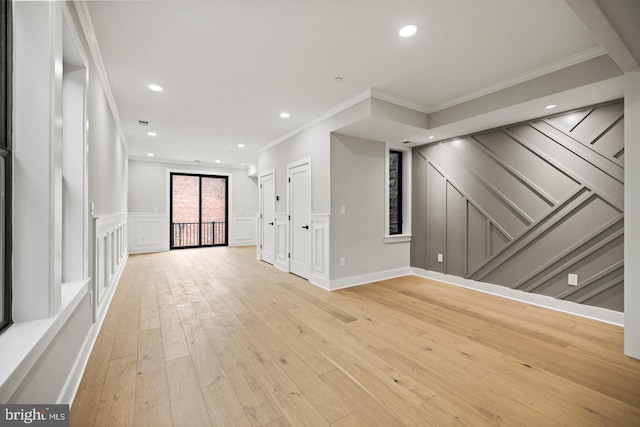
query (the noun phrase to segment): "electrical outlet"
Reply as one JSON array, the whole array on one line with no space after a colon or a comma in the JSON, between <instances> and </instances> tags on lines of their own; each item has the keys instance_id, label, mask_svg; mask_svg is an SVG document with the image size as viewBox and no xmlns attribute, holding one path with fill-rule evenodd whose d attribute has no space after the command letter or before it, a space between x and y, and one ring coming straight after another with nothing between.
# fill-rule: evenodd
<instances>
[{"instance_id":1,"label":"electrical outlet","mask_svg":"<svg viewBox=\"0 0 640 427\"><path fill-rule=\"evenodd\" d=\"M573 286L577 286L578 284L578 275L576 274L568 274L568 285Z\"/></svg>"},{"instance_id":2,"label":"electrical outlet","mask_svg":"<svg viewBox=\"0 0 640 427\"><path fill-rule=\"evenodd\" d=\"M443 254L439 253L437 256L437 259L439 263L443 263Z\"/></svg>"},{"instance_id":3,"label":"electrical outlet","mask_svg":"<svg viewBox=\"0 0 640 427\"><path fill-rule=\"evenodd\" d=\"M341 257L339 261L340 265L341 266L345 266L345 257Z\"/></svg>"},{"instance_id":4,"label":"electrical outlet","mask_svg":"<svg viewBox=\"0 0 640 427\"><path fill-rule=\"evenodd\" d=\"M345 205L341 205L340 208L340 214L345 214L346 212L346 207Z\"/></svg>"}]
</instances>

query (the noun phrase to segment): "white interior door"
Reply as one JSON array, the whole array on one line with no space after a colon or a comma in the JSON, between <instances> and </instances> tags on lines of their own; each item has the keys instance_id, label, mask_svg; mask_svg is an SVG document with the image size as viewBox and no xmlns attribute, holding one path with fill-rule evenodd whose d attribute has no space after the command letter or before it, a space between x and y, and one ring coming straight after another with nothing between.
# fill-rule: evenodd
<instances>
[{"instance_id":1,"label":"white interior door","mask_svg":"<svg viewBox=\"0 0 640 427\"><path fill-rule=\"evenodd\" d=\"M289 181L290 215L290 272L307 279L310 271L310 247L311 191L310 164L309 162L294 166L290 166L288 170Z\"/></svg>"},{"instance_id":2,"label":"white interior door","mask_svg":"<svg viewBox=\"0 0 640 427\"><path fill-rule=\"evenodd\" d=\"M261 222L261 260L271 264L275 263L275 176L273 173L266 175L260 177L260 188L262 213Z\"/></svg>"}]
</instances>

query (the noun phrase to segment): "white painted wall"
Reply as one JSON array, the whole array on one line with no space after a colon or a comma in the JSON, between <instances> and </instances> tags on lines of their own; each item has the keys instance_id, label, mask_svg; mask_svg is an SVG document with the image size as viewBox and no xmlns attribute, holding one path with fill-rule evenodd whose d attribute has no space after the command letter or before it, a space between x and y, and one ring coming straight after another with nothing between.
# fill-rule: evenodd
<instances>
[{"instance_id":1,"label":"white painted wall","mask_svg":"<svg viewBox=\"0 0 640 427\"><path fill-rule=\"evenodd\" d=\"M62 260L69 250L62 245L63 197L63 157L83 157L82 144L78 145L80 152L63 153L62 86L63 43L69 43L69 38L63 38L63 28L70 32L71 41L84 59L88 72L87 102L88 188L87 198L82 202L84 215L88 216L88 200L95 201L97 215L127 212L127 164L125 148L119 138L116 125L94 65L88 58L88 44L84 38L73 2L14 2L14 59L14 172L13 299L14 323L0 337L0 403L71 403L99 327L93 322L88 278L74 277L82 280L61 284ZM81 198L83 175L75 172L66 175L73 199ZM84 252L82 266L94 264L87 261L92 256ZM77 266L68 269L76 276L81 269ZM75 250L67 256L79 256Z\"/></svg>"},{"instance_id":2,"label":"white painted wall","mask_svg":"<svg viewBox=\"0 0 640 427\"><path fill-rule=\"evenodd\" d=\"M166 196L166 184L167 170L191 171L195 173L230 175L232 187L230 189L231 199L230 212L258 212L257 179L249 177L246 169L229 168L206 166L200 164L164 163L166 162L134 160L129 161L129 178L128 185L129 213L145 213L150 212L169 213Z\"/></svg>"},{"instance_id":3,"label":"white painted wall","mask_svg":"<svg viewBox=\"0 0 640 427\"><path fill-rule=\"evenodd\" d=\"M312 212L320 212L325 213L329 211L330 176L329 171L329 133L321 127L313 127L264 152L260 153L258 159L258 171L276 170L275 192L279 199L276 203L275 209L276 213L287 213L287 172L286 165L305 158L311 158L312 170L311 185L312 189L311 206Z\"/></svg>"},{"instance_id":4,"label":"white painted wall","mask_svg":"<svg viewBox=\"0 0 640 427\"><path fill-rule=\"evenodd\" d=\"M61 61L62 55L61 42L63 34L50 31L50 22L61 20L60 11L46 3L34 2L15 2L14 8L14 117L13 184L14 188L13 215L13 317L15 322L27 321L54 315L59 305L59 288L47 285L53 281L54 267L53 220L54 216L53 183L53 154L54 140L53 117L57 114L55 108L62 105L52 99L57 97L61 101L62 80L61 67L58 73L58 84L54 78L56 61Z\"/></svg>"},{"instance_id":5,"label":"white painted wall","mask_svg":"<svg viewBox=\"0 0 640 427\"><path fill-rule=\"evenodd\" d=\"M367 99L312 126L259 153L258 160L258 173L274 169L276 173L276 195L280 197L276 204L276 213L287 213L287 164L295 162L305 158L310 158L312 166L311 186L312 190L311 204L312 214L327 214L330 210L330 136L331 132L368 115L370 110L370 99Z\"/></svg>"},{"instance_id":6,"label":"white painted wall","mask_svg":"<svg viewBox=\"0 0 640 427\"><path fill-rule=\"evenodd\" d=\"M624 279L625 287L624 291L625 335L625 354L640 360L640 262L640 220L640 170L637 166L640 162L640 69L625 73L625 192L625 229L624 252L625 266Z\"/></svg>"},{"instance_id":7,"label":"white painted wall","mask_svg":"<svg viewBox=\"0 0 640 427\"><path fill-rule=\"evenodd\" d=\"M332 289L362 283L359 276L366 276L367 280L392 276L408 274L410 262L409 257L410 242L384 243L385 229L385 186L385 143L336 134L331 134L331 187L330 276ZM340 257L345 257L345 266L340 266ZM341 215L340 206L345 206L345 213Z\"/></svg>"},{"instance_id":8,"label":"white painted wall","mask_svg":"<svg viewBox=\"0 0 640 427\"><path fill-rule=\"evenodd\" d=\"M95 205L94 216L107 216L127 212L127 196L128 164L126 150L120 137L102 86L96 74L92 72L90 78L88 97L89 131L88 139L89 151L88 156L89 168L89 189L90 199Z\"/></svg>"},{"instance_id":9,"label":"white painted wall","mask_svg":"<svg viewBox=\"0 0 640 427\"><path fill-rule=\"evenodd\" d=\"M169 172L187 172L230 176L229 234L229 246L256 244L257 236L258 187L256 177L249 177L246 169L215 167L199 164L168 163L156 161L131 160L129 162L129 179L128 183L129 205L129 247L131 253L145 253L169 250L169 217L168 176Z\"/></svg>"}]
</instances>

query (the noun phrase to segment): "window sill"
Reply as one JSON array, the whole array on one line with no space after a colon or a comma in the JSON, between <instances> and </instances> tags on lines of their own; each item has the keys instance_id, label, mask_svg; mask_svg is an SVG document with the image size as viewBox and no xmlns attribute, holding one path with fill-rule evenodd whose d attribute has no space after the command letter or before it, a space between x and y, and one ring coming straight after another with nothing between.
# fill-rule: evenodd
<instances>
[{"instance_id":1,"label":"window sill","mask_svg":"<svg viewBox=\"0 0 640 427\"><path fill-rule=\"evenodd\" d=\"M61 310L53 317L17 323L12 324L0 337L0 348L4 349L0 354L0 402L6 402L51 343L53 339L61 329L87 293L89 279L80 281L61 284Z\"/></svg>"},{"instance_id":2,"label":"window sill","mask_svg":"<svg viewBox=\"0 0 640 427\"><path fill-rule=\"evenodd\" d=\"M406 242L410 242L411 240L412 235L410 234L399 234L395 235L386 235L384 238L384 243L393 243Z\"/></svg>"}]
</instances>

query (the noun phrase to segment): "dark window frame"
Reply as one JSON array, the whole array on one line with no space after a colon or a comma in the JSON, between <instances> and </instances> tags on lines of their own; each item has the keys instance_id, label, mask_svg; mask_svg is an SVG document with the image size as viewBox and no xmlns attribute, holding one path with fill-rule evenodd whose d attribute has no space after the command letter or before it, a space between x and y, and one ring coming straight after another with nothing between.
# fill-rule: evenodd
<instances>
[{"instance_id":1,"label":"dark window frame","mask_svg":"<svg viewBox=\"0 0 640 427\"><path fill-rule=\"evenodd\" d=\"M3 244L3 273L1 288L3 299L3 309L0 321L0 333L12 324L11 281L11 237L12 187L11 183L12 171L12 139L12 40L12 0L1 0L0 5L0 50L1 54L0 79L0 133L0 157L4 158L5 164L4 189L0 189L0 191L4 191L4 222L3 227L4 235L1 240Z\"/></svg>"},{"instance_id":2,"label":"dark window frame","mask_svg":"<svg viewBox=\"0 0 640 427\"><path fill-rule=\"evenodd\" d=\"M389 155L389 198L388 202L389 208L389 235L399 235L403 233L403 170L404 152L397 150L389 150L388 157ZM393 177L394 173L396 176L397 187L395 191L395 203L392 203L393 199L392 188ZM394 164L393 157L397 157L397 170L392 170ZM396 221L392 221L395 212Z\"/></svg>"},{"instance_id":3,"label":"dark window frame","mask_svg":"<svg viewBox=\"0 0 640 427\"><path fill-rule=\"evenodd\" d=\"M169 234L170 238L169 245L170 250L188 249L214 247L217 246L229 246L229 226L230 222L229 213L229 186L230 176L224 175L205 174L197 173L174 172L170 172L170 180L169 197L170 201L169 211ZM173 217L173 196L174 176L187 176L198 177L199 197L199 219L200 227L202 227L202 178L209 178L224 179L225 183L225 218L226 218L224 234L224 244L202 245L202 233L200 232L198 237L199 243L198 245L181 246L174 246Z\"/></svg>"}]
</instances>

